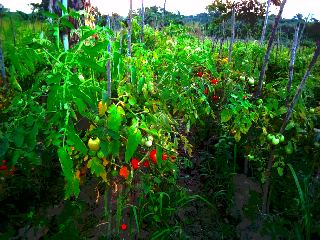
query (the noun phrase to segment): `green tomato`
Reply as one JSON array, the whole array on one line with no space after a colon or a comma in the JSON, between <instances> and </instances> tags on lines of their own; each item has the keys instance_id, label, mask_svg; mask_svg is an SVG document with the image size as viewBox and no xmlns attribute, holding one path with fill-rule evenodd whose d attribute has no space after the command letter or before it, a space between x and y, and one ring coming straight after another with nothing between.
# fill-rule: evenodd
<instances>
[{"instance_id":1,"label":"green tomato","mask_svg":"<svg viewBox=\"0 0 320 240\"><path fill-rule=\"evenodd\" d=\"M250 77L248 80L249 83L252 87L255 83L255 82L254 78Z\"/></svg>"},{"instance_id":2,"label":"green tomato","mask_svg":"<svg viewBox=\"0 0 320 240\"><path fill-rule=\"evenodd\" d=\"M150 141L153 141L153 136L150 135L146 138Z\"/></svg>"},{"instance_id":3,"label":"green tomato","mask_svg":"<svg viewBox=\"0 0 320 240\"><path fill-rule=\"evenodd\" d=\"M245 76L240 76L240 80L245 81Z\"/></svg>"},{"instance_id":4,"label":"green tomato","mask_svg":"<svg viewBox=\"0 0 320 240\"><path fill-rule=\"evenodd\" d=\"M279 139L281 143L284 142L285 138L283 135L280 135Z\"/></svg>"},{"instance_id":5,"label":"green tomato","mask_svg":"<svg viewBox=\"0 0 320 240\"><path fill-rule=\"evenodd\" d=\"M116 170L112 170L111 175L114 176L118 176L118 171Z\"/></svg>"},{"instance_id":6,"label":"green tomato","mask_svg":"<svg viewBox=\"0 0 320 240\"><path fill-rule=\"evenodd\" d=\"M314 108L310 108L309 112L312 113L316 112L315 111L315 109Z\"/></svg>"},{"instance_id":7,"label":"green tomato","mask_svg":"<svg viewBox=\"0 0 320 240\"><path fill-rule=\"evenodd\" d=\"M258 99L258 101L257 101L259 105L262 105L263 104L263 100L262 99Z\"/></svg>"},{"instance_id":8,"label":"green tomato","mask_svg":"<svg viewBox=\"0 0 320 240\"><path fill-rule=\"evenodd\" d=\"M80 81L84 81L85 79L83 75L81 74L79 74L78 77Z\"/></svg>"},{"instance_id":9,"label":"green tomato","mask_svg":"<svg viewBox=\"0 0 320 240\"><path fill-rule=\"evenodd\" d=\"M267 139L270 141L272 141L274 137L273 135L269 133L267 136Z\"/></svg>"},{"instance_id":10,"label":"green tomato","mask_svg":"<svg viewBox=\"0 0 320 240\"><path fill-rule=\"evenodd\" d=\"M274 145L278 145L280 141L278 138L274 137L272 140L272 144Z\"/></svg>"},{"instance_id":11,"label":"green tomato","mask_svg":"<svg viewBox=\"0 0 320 240\"><path fill-rule=\"evenodd\" d=\"M96 156L97 152L94 150L89 150L89 156L94 157Z\"/></svg>"},{"instance_id":12,"label":"green tomato","mask_svg":"<svg viewBox=\"0 0 320 240\"><path fill-rule=\"evenodd\" d=\"M145 142L145 144L147 147L151 147L153 143L153 142L149 140Z\"/></svg>"},{"instance_id":13,"label":"green tomato","mask_svg":"<svg viewBox=\"0 0 320 240\"><path fill-rule=\"evenodd\" d=\"M285 150L288 155L292 154L293 152L293 146L291 141L289 141L289 143L285 146Z\"/></svg>"},{"instance_id":14,"label":"green tomato","mask_svg":"<svg viewBox=\"0 0 320 240\"><path fill-rule=\"evenodd\" d=\"M105 157L103 152L100 150L97 155L99 157L97 158L103 159L101 158Z\"/></svg>"}]
</instances>

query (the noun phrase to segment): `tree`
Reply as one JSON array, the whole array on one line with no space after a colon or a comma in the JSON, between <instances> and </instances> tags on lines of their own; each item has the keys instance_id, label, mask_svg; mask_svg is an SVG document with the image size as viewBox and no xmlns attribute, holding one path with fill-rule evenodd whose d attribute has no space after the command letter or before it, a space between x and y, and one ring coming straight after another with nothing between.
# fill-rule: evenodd
<instances>
[{"instance_id":1,"label":"tree","mask_svg":"<svg viewBox=\"0 0 320 240\"><path fill-rule=\"evenodd\" d=\"M4 5L0 3L0 15L5 14L3 13L9 12L9 9L4 7Z\"/></svg>"},{"instance_id":2,"label":"tree","mask_svg":"<svg viewBox=\"0 0 320 240\"><path fill-rule=\"evenodd\" d=\"M265 4L261 3L257 0L233 0L235 1L227 0L216 0L211 4L206 7L210 14L216 17L215 18L213 24L219 25L223 21L230 19L233 7L234 7L236 16L237 16L237 21L241 21L246 26L248 31L252 32L257 32L258 24L263 17L265 13Z\"/></svg>"}]
</instances>

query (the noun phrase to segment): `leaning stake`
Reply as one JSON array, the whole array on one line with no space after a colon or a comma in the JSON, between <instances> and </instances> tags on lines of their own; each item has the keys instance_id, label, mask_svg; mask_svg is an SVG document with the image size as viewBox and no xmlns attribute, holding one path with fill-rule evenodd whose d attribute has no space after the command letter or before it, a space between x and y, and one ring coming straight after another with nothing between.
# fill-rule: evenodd
<instances>
[{"instance_id":1,"label":"leaning stake","mask_svg":"<svg viewBox=\"0 0 320 240\"><path fill-rule=\"evenodd\" d=\"M264 60L263 66L260 72L258 87L258 89L255 95L256 98L260 97L261 94L263 81L270 55L276 32L278 24L279 24L282 14L283 10L287 0L283 0L280 6L280 9L278 14L275 20L275 23L272 29L271 35L269 39L267 50L265 55Z\"/></svg>"}]
</instances>

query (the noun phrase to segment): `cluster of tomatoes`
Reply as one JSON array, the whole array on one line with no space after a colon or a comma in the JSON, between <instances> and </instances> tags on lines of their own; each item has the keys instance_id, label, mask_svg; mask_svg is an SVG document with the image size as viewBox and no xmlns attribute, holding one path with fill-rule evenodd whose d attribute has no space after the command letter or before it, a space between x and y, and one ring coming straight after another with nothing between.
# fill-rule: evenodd
<instances>
[{"instance_id":1,"label":"cluster of tomatoes","mask_svg":"<svg viewBox=\"0 0 320 240\"><path fill-rule=\"evenodd\" d=\"M8 162L6 160L2 160L2 165L0 167L0 171L4 171L7 170L6 162Z\"/></svg>"},{"instance_id":2,"label":"cluster of tomatoes","mask_svg":"<svg viewBox=\"0 0 320 240\"><path fill-rule=\"evenodd\" d=\"M144 162L138 161L140 160L136 158L132 158L130 162L133 170L138 170L142 164L142 167L148 168L150 167L150 163L148 160L142 161ZM149 156L150 159L153 164L157 164L157 153L156 149L154 149L150 151ZM124 166L120 168L119 175L126 179L127 179L129 175L129 171L127 167L125 166ZM167 159L167 154L165 153L163 153L161 157L163 161L166 161Z\"/></svg>"},{"instance_id":3,"label":"cluster of tomatoes","mask_svg":"<svg viewBox=\"0 0 320 240\"><path fill-rule=\"evenodd\" d=\"M212 99L213 101L217 101L221 98L217 95L216 96L215 90L214 88L214 94L212 95ZM215 86L216 85L217 85L219 81L217 80L219 79L214 78L212 79L211 80L211 84ZM204 92L205 95L209 95L209 88L207 87L205 87ZM203 72L199 71L198 73L197 71L197 76L201 78L203 77Z\"/></svg>"},{"instance_id":4,"label":"cluster of tomatoes","mask_svg":"<svg viewBox=\"0 0 320 240\"><path fill-rule=\"evenodd\" d=\"M0 167L0 172L4 172L6 176L12 175L11 176L15 174L15 168L12 169L8 171L8 166L6 165L7 161L8 160L3 159Z\"/></svg>"},{"instance_id":5,"label":"cluster of tomatoes","mask_svg":"<svg viewBox=\"0 0 320 240\"><path fill-rule=\"evenodd\" d=\"M97 151L97 155L100 159L104 159L104 155L102 151L98 151L100 150L100 139L98 138L94 139L90 138L88 142L88 145L89 149L93 151ZM150 161L148 160L139 161L139 159L135 157L131 159L130 163L133 170L137 170L141 167L148 168L150 167ZM119 176L121 176L126 179L128 179L129 175L129 170L127 166L122 166L119 171ZM157 164L157 151L158 150L154 149L150 151L149 156L150 159L153 164ZM146 146L151 146L153 138L151 136L149 137L143 141ZM162 161L166 161L168 157L166 153L163 153L161 157ZM171 156L172 161L174 161L175 156ZM106 165L108 164L103 164Z\"/></svg>"}]
</instances>

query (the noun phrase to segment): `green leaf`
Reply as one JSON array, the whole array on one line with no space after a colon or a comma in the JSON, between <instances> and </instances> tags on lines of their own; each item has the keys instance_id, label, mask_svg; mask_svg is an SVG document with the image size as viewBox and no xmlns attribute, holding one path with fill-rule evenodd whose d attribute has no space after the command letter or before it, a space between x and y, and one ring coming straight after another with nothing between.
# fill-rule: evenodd
<instances>
[{"instance_id":1,"label":"green leaf","mask_svg":"<svg viewBox=\"0 0 320 240\"><path fill-rule=\"evenodd\" d=\"M136 223L138 234L139 232L139 228L140 230L139 224L137 211L137 207L133 205L132 204L132 208L134 215L135 223Z\"/></svg>"},{"instance_id":2,"label":"green leaf","mask_svg":"<svg viewBox=\"0 0 320 240\"><path fill-rule=\"evenodd\" d=\"M74 144L75 149L81 151L79 152L85 155L87 152L87 148L86 146L78 135L78 133L77 135L72 127L68 127L67 135L68 139L72 141Z\"/></svg>"},{"instance_id":3,"label":"green leaf","mask_svg":"<svg viewBox=\"0 0 320 240\"><path fill-rule=\"evenodd\" d=\"M59 148L58 151L58 155L59 159L62 169L64 177L68 180L72 179L74 176L73 166L73 162L69 155L68 154L65 148Z\"/></svg>"},{"instance_id":4,"label":"green leaf","mask_svg":"<svg viewBox=\"0 0 320 240\"><path fill-rule=\"evenodd\" d=\"M80 183L79 179L78 179L75 177L71 178L73 179L68 179L67 182L65 189L65 198L67 199L73 194L76 196L74 197L78 197L80 192Z\"/></svg>"},{"instance_id":5,"label":"green leaf","mask_svg":"<svg viewBox=\"0 0 320 240\"><path fill-rule=\"evenodd\" d=\"M281 167L279 167L278 166L277 171L279 175L279 176L283 176L283 171L285 170Z\"/></svg>"},{"instance_id":6,"label":"green leaf","mask_svg":"<svg viewBox=\"0 0 320 240\"><path fill-rule=\"evenodd\" d=\"M49 18L56 19L60 17L56 14L46 11L42 13L44 14L43 15Z\"/></svg>"},{"instance_id":7,"label":"green leaf","mask_svg":"<svg viewBox=\"0 0 320 240\"><path fill-rule=\"evenodd\" d=\"M113 103L108 110L109 115L108 120L108 128L115 132L119 132L119 131L123 117L124 113L124 111L121 106L116 107Z\"/></svg>"},{"instance_id":8,"label":"green leaf","mask_svg":"<svg viewBox=\"0 0 320 240\"><path fill-rule=\"evenodd\" d=\"M102 141L100 145L100 148L104 155L105 156L107 157L110 153L111 149L110 150L110 145L108 141Z\"/></svg>"},{"instance_id":9,"label":"green leaf","mask_svg":"<svg viewBox=\"0 0 320 240\"><path fill-rule=\"evenodd\" d=\"M37 142L38 129L38 125L36 122L33 127L25 137L25 143L27 144L28 148L29 151L33 150L36 146Z\"/></svg>"},{"instance_id":10,"label":"green leaf","mask_svg":"<svg viewBox=\"0 0 320 240\"><path fill-rule=\"evenodd\" d=\"M53 75L50 74L49 76L48 74L45 80L48 85L55 84L59 84L61 80L63 77L61 73L57 73Z\"/></svg>"},{"instance_id":11,"label":"green leaf","mask_svg":"<svg viewBox=\"0 0 320 240\"><path fill-rule=\"evenodd\" d=\"M4 138L0 139L0 157L3 157L6 153L8 149L9 145L8 139L6 137L2 137Z\"/></svg>"},{"instance_id":12,"label":"green leaf","mask_svg":"<svg viewBox=\"0 0 320 240\"><path fill-rule=\"evenodd\" d=\"M57 99L61 99L61 89L63 89L59 86L54 86L50 89L47 100L47 105L48 111L52 111L56 110L56 106L61 102Z\"/></svg>"},{"instance_id":13,"label":"green leaf","mask_svg":"<svg viewBox=\"0 0 320 240\"><path fill-rule=\"evenodd\" d=\"M131 99L130 97L128 101L131 106L137 105L136 104L136 99L133 97L131 97Z\"/></svg>"},{"instance_id":14,"label":"green leaf","mask_svg":"<svg viewBox=\"0 0 320 240\"><path fill-rule=\"evenodd\" d=\"M224 109L223 111L222 109L221 116L221 121L222 123L227 122L231 119L232 115L232 112L228 109Z\"/></svg>"},{"instance_id":15,"label":"green leaf","mask_svg":"<svg viewBox=\"0 0 320 240\"><path fill-rule=\"evenodd\" d=\"M104 73L105 72L105 68L101 66L94 60L87 57L80 57L79 56L78 61L82 66L86 66L100 73Z\"/></svg>"},{"instance_id":16,"label":"green leaf","mask_svg":"<svg viewBox=\"0 0 320 240\"><path fill-rule=\"evenodd\" d=\"M138 82L137 88L137 92L140 93L141 93L143 87L145 83L145 78L143 77L141 77Z\"/></svg>"},{"instance_id":17,"label":"green leaf","mask_svg":"<svg viewBox=\"0 0 320 240\"><path fill-rule=\"evenodd\" d=\"M132 157L141 141L142 136L141 131L135 126L133 126L129 128L128 133L128 139L126 147L125 158L126 163L128 163L131 158Z\"/></svg>"},{"instance_id":18,"label":"green leaf","mask_svg":"<svg viewBox=\"0 0 320 240\"><path fill-rule=\"evenodd\" d=\"M241 138L241 134L240 131L237 131L237 132L234 137L237 143L238 142L239 142Z\"/></svg>"},{"instance_id":19,"label":"green leaf","mask_svg":"<svg viewBox=\"0 0 320 240\"><path fill-rule=\"evenodd\" d=\"M154 177L154 182L158 184L162 183L161 182L161 181L158 177Z\"/></svg>"},{"instance_id":20,"label":"green leaf","mask_svg":"<svg viewBox=\"0 0 320 240\"><path fill-rule=\"evenodd\" d=\"M69 198L73 193L77 198L80 192L80 186L79 188L80 183L78 179L75 177L73 167L73 162L66 150L65 147L63 148L59 148L58 151L59 160L61 165L63 174L66 180L65 195L66 198Z\"/></svg>"},{"instance_id":21,"label":"green leaf","mask_svg":"<svg viewBox=\"0 0 320 240\"><path fill-rule=\"evenodd\" d=\"M11 161L12 161L12 165L16 165L17 162L20 157L22 152L20 151L22 150L15 150L13 153Z\"/></svg>"},{"instance_id":22,"label":"green leaf","mask_svg":"<svg viewBox=\"0 0 320 240\"><path fill-rule=\"evenodd\" d=\"M160 162L161 164L163 160L162 159L162 154L163 152L162 147L157 145L156 150L156 158L158 165Z\"/></svg>"},{"instance_id":23,"label":"green leaf","mask_svg":"<svg viewBox=\"0 0 320 240\"><path fill-rule=\"evenodd\" d=\"M61 18L61 25L67 27L71 29L74 29L74 25L65 18Z\"/></svg>"},{"instance_id":24,"label":"green leaf","mask_svg":"<svg viewBox=\"0 0 320 240\"><path fill-rule=\"evenodd\" d=\"M131 83L134 84L136 83L136 77L137 79L136 75L137 76L136 72L136 68L133 66L131 66Z\"/></svg>"},{"instance_id":25,"label":"green leaf","mask_svg":"<svg viewBox=\"0 0 320 240\"><path fill-rule=\"evenodd\" d=\"M85 111L87 107L87 106L81 98L76 98L75 100L74 98L74 103L75 103L81 115L84 115Z\"/></svg>"},{"instance_id":26,"label":"green leaf","mask_svg":"<svg viewBox=\"0 0 320 240\"><path fill-rule=\"evenodd\" d=\"M294 126L295 128L295 123L292 121L290 122L289 123L286 127L285 130L289 130L293 128Z\"/></svg>"},{"instance_id":27,"label":"green leaf","mask_svg":"<svg viewBox=\"0 0 320 240\"><path fill-rule=\"evenodd\" d=\"M120 147L120 142L119 140L115 140L111 142L110 145L110 152L113 156L117 156L119 155Z\"/></svg>"},{"instance_id":28,"label":"green leaf","mask_svg":"<svg viewBox=\"0 0 320 240\"><path fill-rule=\"evenodd\" d=\"M22 147L22 146L24 142L24 138L25 130L24 132L23 128L20 127L16 129L15 132L13 139L16 146L17 147L19 148Z\"/></svg>"},{"instance_id":29,"label":"green leaf","mask_svg":"<svg viewBox=\"0 0 320 240\"><path fill-rule=\"evenodd\" d=\"M86 32L81 36L81 41L85 40L86 39L91 36L97 32L96 30L90 30Z\"/></svg>"},{"instance_id":30,"label":"green leaf","mask_svg":"<svg viewBox=\"0 0 320 240\"><path fill-rule=\"evenodd\" d=\"M105 169L101 162L99 158L95 157L93 157L93 158L89 160L88 165L87 163L88 168L90 168L92 174L95 174L98 178L101 174L105 173Z\"/></svg>"}]
</instances>

